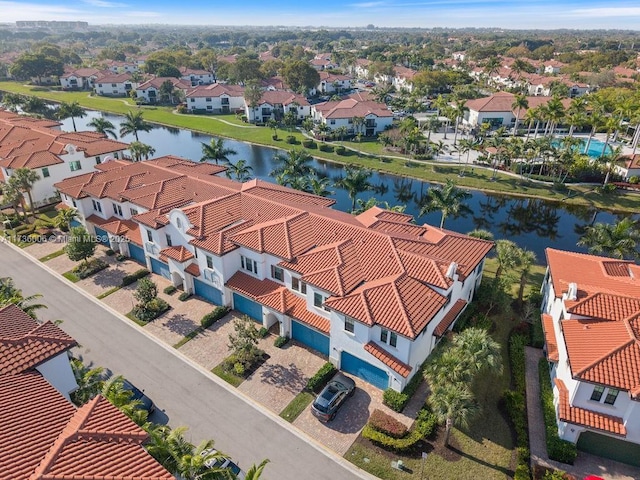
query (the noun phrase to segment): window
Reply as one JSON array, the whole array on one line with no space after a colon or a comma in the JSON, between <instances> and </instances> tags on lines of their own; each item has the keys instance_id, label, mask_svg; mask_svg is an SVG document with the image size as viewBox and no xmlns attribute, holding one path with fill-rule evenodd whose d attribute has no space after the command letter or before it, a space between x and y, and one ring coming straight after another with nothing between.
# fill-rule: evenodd
<instances>
[{"instance_id":1,"label":"window","mask_svg":"<svg viewBox=\"0 0 640 480\"><path fill-rule=\"evenodd\" d=\"M171 247L172 245L172 240L170 235L166 234L166 240L167 246Z\"/></svg>"},{"instance_id":2,"label":"window","mask_svg":"<svg viewBox=\"0 0 640 480\"><path fill-rule=\"evenodd\" d=\"M193 99L192 97L190 100L191 103L194 103L195 101L194 97Z\"/></svg>"},{"instance_id":3,"label":"window","mask_svg":"<svg viewBox=\"0 0 640 480\"><path fill-rule=\"evenodd\" d=\"M301 282L298 277L292 277L292 289L299 292L303 294L306 294L306 284L305 282Z\"/></svg>"},{"instance_id":4,"label":"window","mask_svg":"<svg viewBox=\"0 0 640 480\"><path fill-rule=\"evenodd\" d=\"M119 216L122 217L123 215L121 206L115 203L112 203L113 207L114 214Z\"/></svg>"},{"instance_id":5,"label":"window","mask_svg":"<svg viewBox=\"0 0 640 480\"><path fill-rule=\"evenodd\" d=\"M331 119L330 122L331 125L335 125L336 123L335 119Z\"/></svg>"},{"instance_id":6,"label":"window","mask_svg":"<svg viewBox=\"0 0 640 480\"><path fill-rule=\"evenodd\" d=\"M355 323L354 319L349 317L345 317L345 331L352 333L354 333L355 327Z\"/></svg>"},{"instance_id":7,"label":"window","mask_svg":"<svg viewBox=\"0 0 640 480\"><path fill-rule=\"evenodd\" d=\"M72 203L74 207L77 207L76 200L74 199L72 199Z\"/></svg>"},{"instance_id":8,"label":"window","mask_svg":"<svg viewBox=\"0 0 640 480\"><path fill-rule=\"evenodd\" d=\"M210 102L213 100L209 97L206 97L205 100L206 102Z\"/></svg>"},{"instance_id":9,"label":"window","mask_svg":"<svg viewBox=\"0 0 640 480\"><path fill-rule=\"evenodd\" d=\"M50 176L49 168L45 167L43 168L42 169L42 174L43 178L46 178Z\"/></svg>"},{"instance_id":10,"label":"window","mask_svg":"<svg viewBox=\"0 0 640 480\"><path fill-rule=\"evenodd\" d=\"M116 86L117 88L117 84L113 83L110 85L115 88Z\"/></svg>"},{"instance_id":11,"label":"window","mask_svg":"<svg viewBox=\"0 0 640 480\"><path fill-rule=\"evenodd\" d=\"M444 306L448 305L451 301L452 296L452 292L449 292L449 293L446 298L446 302Z\"/></svg>"},{"instance_id":12,"label":"window","mask_svg":"<svg viewBox=\"0 0 640 480\"><path fill-rule=\"evenodd\" d=\"M388 340L388 330L384 329L381 329L380 341L386 344Z\"/></svg>"},{"instance_id":13,"label":"window","mask_svg":"<svg viewBox=\"0 0 640 480\"><path fill-rule=\"evenodd\" d=\"M392 347L396 347L397 343L397 334L393 332L390 332L390 339L389 343Z\"/></svg>"},{"instance_id":14,"label":"window","mask_svg":"<svg viewBox=\"0 0 640 480\"><path fill-rule=\"evenodd\" d=\"M604 403L610 405L614 405L615 402L619 393L619 389L609 388L607 394L605 398Z\"/></svg>"},{"instance_id":15,"label":"window","mask_svg":"<svg viewBox=\"0 0 640 480\"><path fill-rule=\"evenodd\" d=\"M207 268L212 269L213 269L213 259L210 255L206 255L206 262Z\"/></svg>"},{"instance_id":16,"label":"window","mask_svg":"<svg viewBox=\"0 0 640 480\"><path fill-rule=\"evenodd\" d=\"M130 208L130 212L131 216L133 216L138 215L138 210L134 208Z\"/></svg>"},{"instance_id":17,"label":"window","mask_svg":"<svg viewBox=\"0 0 640 480\"><path fill-rule=\"evenodd\" d=\"M385 329L381 329L380 341L383 343L388 343L390 346L395 347L397 346L397 334L393 332L391 332Z\"/></svg>"},{"instance_id":18,"label":"window","mask_svg":"<svg viewBox=\"0 0 640 480\"><path fill-rule=\"evenodd\" d=\"M323 308L326 312L331 310L327 307L323 305L327 297L326 297L321 294L316 292L315 294L314 292L314 306L319 308Z\"/></svg>"},{"instance_id":19,"label":"window","mask_svg":"<svg viewBox=\"0 0 640 480\"><path fill-rule=\"evenodd\" d=\"M206 108L208 110L213 110L213 107L211 105L207 105Z\"/></svg>"},{"instance_id":20,"label":"window","mask_svg":"<svg viewBox=\"0 0 640 480\"><path fill-rule=\"evenodd\" d=\"M100 164L101 162L101 158L100 156L96 156L96 164Z\"/></svg>"},{"instance_id":21,"label":"window","mask_svg":"<svg viewBox=\"0 0 640 480\"><path fill-rule=\"evenodd\" d=\"M147 237L149 242L153 242L153 236L151 231L150 230L146 230L147 234Z\"/></svg>"},{"instance_id":22,"label":"window","mask_svg":"<svg viewBox=\"0 0 640 480\"><path fill-rule=\"evenodd\" d=\"M257 262L247 257L241 256L241 260L242 268L255 274L258 274L257 267Z\"/></svg>"},{"instance_id":23,"label":"window","mask_svg":"<svg viewBox=\"0 0 640 480\"><path fill-rule=\"evenodd\" d=\"M180 218L178 218L180 217L176 218L176 224L178 229L182 229L182 222Z\"/></svg>"},{"instance_id":24,"label":"window","mask_svg":"<svg viewBox=\"0 0 640 480\"><path fill-rule=\"evenodd\" d=\"M590 399L593 401L599 402L601 399L604 391L604 387L602 386L595 386Z\"/></svg>"},{"instance_id":25,"label":"window","mask_svg":"<svg viewBox=\"0 0 640 480\"><path fill-rule=\"evenodd\" d=\"M81 169L81 165L79 160L75 160L77 161L72 161L69 163L70 169L73 172Z\"/></svg>"},{"instance_id":26,"label":"window","mask_svg":"<svg viewBox=\"0 0 640 480\"><path fill-rule=\"evenodd\" d=\"M272 264L271 269L271 274L272 278L273 278L280 281L284 281L284 273L283 269Z\"/></svg>"},{"instance_id":27,"label":"window","mask_svg":"<svg viewBox=\"0 0 640 480\"><path fill-rule=\"evenodd\" d=\"M97 200L92 200L93 207L94 211L96 211L102 213L102 210L100 202L96 201Z\"/></svg>"}]
</instances>

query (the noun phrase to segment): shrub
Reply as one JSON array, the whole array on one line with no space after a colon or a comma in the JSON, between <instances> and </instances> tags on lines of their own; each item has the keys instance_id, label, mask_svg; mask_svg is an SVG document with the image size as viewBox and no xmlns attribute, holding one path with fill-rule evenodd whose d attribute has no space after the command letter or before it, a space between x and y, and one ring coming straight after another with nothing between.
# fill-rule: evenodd
<instances>
[{"instance_id":1,"label":"shrub","mask_svg":"<svg viewBox=\"0 0 640 480\"><path fill-rule=\"evenodd\" d=\"M546 359L542 358L539 363L539 369L541 400L546 432L547 452L550 459L573 465L577 454L576 444L560 439L558 435L554 402L554 397L549 378L549 367Z\"/></svg>"},{"instance_id":2,"label":"shrub","mask_svg":"<svg viewBox=\"0 0 640 480\"><path fill-rule=\"evenodd\" d=\"M179 295L178 299L181 301L185 301L191 297L192 295L191 293L187 292L183 292Z\"/></svg>"},{"instance_id":3,"label":"shrub","mask_svg":"<svg viewBox=\"0 0 640 480\"><path fill-rule=\"evenodd\" d=\"M638 176L631 176L628 181L631 184L638 184L638 183L640 179Z\"/></svg>"},{"instance_id":4,"label":"shrub","mask_svg":"<svg viewBox=\"0 0 640 480\"><path fill-rule=\"evenodd\" d=\"M163 289L163 292L168 295L170 295L176 292L177 290L175 286L171 285L169 285Z\"/></svg>"},{"instance_id":5,"label":"shrub","mask_svg":"<svg viewBox=\"0 0 640 480\"><path fill-rule=\"evenodd\" d=\"M261 338L265 338L266 337L268 333L268 329L264 327L261 327L258 332L258 336Z\"/></svg>"},{"instance_id":6,"label":"shrub","mask_svg":"<svg viewBox=\"0 0 640 480\"><path fill-rule=\"evenodd\" d=\"M281 348L288 343L289 339L289 337L287 336L278 336L274 342L274 346L278 348Z\"/></svg>"},{"instance_id":7,"label":"shrub","mask_svg":"<svg viewBox=\"0 0 640 480\"><path fill-rule=\"evenodd\" d=\"M158 294L157 285L151 280L147 278L144 278L139 281L135 292L134 293L134 298L140 302L140 305L145 306L155 299L156 299Z\"/></svg>"},{"instance_id":8,"label":"shrub","mask_svg":"<svg viewBox=\"0 0 640 480\"><path fill-rule=\"evenodd\" d=\"M393 417L378 409L375 409L369 419L370 426L379 432L383 433L397 439L402 438L407 435L408 431L407 427Z\"/></svg>"},{"instance_id":9,"label":"shrub","mask_svg":"<svg viewBox=\"0 0 640 480\"><path fill-rule=\"evenodd\" d=\"M94 259L85 264L81 264L76 267L72 270L80 279L84 279L108 267L107 263L99 259Z\"/></svg>"},{"instance_id":10,"label":"shrub","mask_svg":"<svg viewBox=\"0 0 640 480\"><path fill-rule=\"evenodd\" d=\"M312 149L317 148L317 143L314 141L310 139L304 139L302 142L303 147L305 148Z\"/></svg>"},{"instance_id":11,"label":"shrub","mask_svg":"<svg viewBox=\"0 0 640 480\"><path fill-rule=\"evenodd\" d=\"M115 257L117 261L121 262L125 260L126 260L127 257L124 255L119 253L118 255L117 253Z\"/></svg>"},{"instance_id":12,"label":"shrub","mask_svg":"<svg viewBox=\"0 0 640 480\"><path fill-rule=\"evenodd\" d=\"M203 316L200 323L203 328L208 328L212 325L218 320L224 317L228 312L229 308L225 306L218 306L211 312Z\"/></svg>"},{"instance_id":13,"label":"shrub","mask_svg":"<svg viewBox=\"0 0 640 480\"><path fill-rule=\"evenodd\" d=\"M127 286L146 276L150 274L149 270L145 269L140 269L135 272L131 274L125 276L122 280L122 286Z\"/></svg>"},{"instance_id":14,"label":"shrub","mask_svg":"<svg viewBox=\"0 0 640 480\"><path fill-rule=\"evenodd\" d=\"M246 372L245 366L240 362L236 362L233 366L233 371L237 376L244 377L244 376Z\"/></svg>"},{"instance_id":15,"label":"shrub","mask_svg":"<svg viewBox=\"0 0 640 480\"><path fill-rule=\"evenodd\" d=\"M333 152L334 148L333 146L325 144L320 144L318 148L320 151L325 152Z\"/></svg>"},{"instance_id":16,"label":"shrub","mask_svg":"<svg viewBox=\"0 0 640 480\"><path fill-rule=\"evenodd\" d=\"M405 406L409 399L409 397L405 394L397 391L387 387L383 394L383 404L387 406L393 410L397 412L401 412Z\"/></svg>"},{"instance_id":17,"label":"shrub","mask_svg":"<svg viewBox=\"0 0 640 480\"><path fill-rule=\"evenodd\" d=\"M288 135L286 138L286 143L291 144L296 144L297 142L295 136L291 135Z\"/></svg>"},{"instance_id":18,"label":"shrub","mask_svg":"<svg viewBox=\"0 0 640 480\"><path fill-rule=\"evenodd\" d=\"M339 145L335 147L335 153L339 155L344 155L346 151L346 149L344 146L340 145Z\"/></svg>"},{"instance_id":19,"label":"shrub","mask_svg":"<svg viewBox=\"0 0 640 480\"><path fill-rule=\"evenodd\" d=\"M133 310L133 315L139 320L146 322L153 320L161 315L165 312L170 308L169 304L160 298L156 298L144 305L140 304L135 306Z\"/></svg>"},{"instance_id":20,"label":"shrub","mask_svg":"<svg viewBox=\"0 0 640 480\"><path fill-rule=\"evenodd\" d=\"M105 252L105 254L108 256L113 256L115 254L114 250L113 250L109 248L109 250L108 248Z\"/></svg>"},{"instance_id":21,"label":"shrub","mask_svg":"<svg viewBox=\"0 0 640 480\"><path fill-rule=\"evenodd\" d=\"M306 389L317 393L321 390L337 371L336 367L332 363L328 362L321 367L315 375L308 380L306 387Z\"/></svg>"},{"instance_id":22,"label":"shrub","mask_svg":"<svg viewBox=\"0 0 640 480\"><path fill-rule=\"evenodd\" d=\"M277 134L273 134L275 135L272 135L272 140L277 141L279 140L279 138Z\"/></svg>"},{"instance_id":23,"label":"shrub","mask_svg":"<svg viewBox=\"0 0 640 480\"><path fill-rule=\"evenodd\" d=\"M381 446L394 451L402 451L410 449L419 441L432 434L437 424L435 416L428 409L422 409L419 413L409 434L400 439L392 437L376 430L369 422L364 428L362 432L362 436Z\"/></svg>"}]
</instances>

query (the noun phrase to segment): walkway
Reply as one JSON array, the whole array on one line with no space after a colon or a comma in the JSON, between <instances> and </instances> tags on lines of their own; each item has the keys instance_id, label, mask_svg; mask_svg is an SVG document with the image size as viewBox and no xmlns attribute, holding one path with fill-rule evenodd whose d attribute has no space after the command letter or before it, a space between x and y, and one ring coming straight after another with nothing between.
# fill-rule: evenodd
<instances>
[{"instance_id":1,"label":"walkway","mask_svg":"<svg viewBox=\"0 0 640 480\"><path fill-rule=\"evenodd\" d=\"M529 428L529 436L532 467L536 465L565 471L581 479L589 475L596 475L608 480L632 480L640 478L640 469L600 457L580 452L573 466L550 460L547 455L546 444L546 438L540 396L540 389L538 369L539 360L544 357L542 350L526 346L526 381L527 389L526 394Z\"/></svg>"}]
</instances>

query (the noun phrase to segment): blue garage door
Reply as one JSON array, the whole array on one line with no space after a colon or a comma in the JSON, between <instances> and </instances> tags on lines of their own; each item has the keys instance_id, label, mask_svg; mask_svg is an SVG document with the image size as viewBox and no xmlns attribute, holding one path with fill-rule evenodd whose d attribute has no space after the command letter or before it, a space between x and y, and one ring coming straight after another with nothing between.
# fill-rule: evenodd
<instances>
[{"instance_id":1,"label":"blue garage door","mask_svg":"<svg viewBox=\"0 0 640 480\"><path fill-rule=\"evenodd\" d=\"M74 219L69 222L69 225L71 228L76 227L81 227L83 226L81 222L76 219Z\"/></svg>"},{"instance_id":2,"label":"blue garage door","mask_svg":"<svg viewBox=\"0 0 640 480\"><path fill-rule=\"evenodd\" d=\"M292 330L291 332L292 338L309 347L325 355L329 356L330 346L330 341L328 336L312 328L292 319Z\"/></svg>"},{"instance_id":3,"label":"blue garage door","mask_svg":"<svg viewBox=\"0 0 640 480\"><path fill-rule=\"evenodd\" d=\"M128 245L129 249L130 257L134 260L143 265L146 266L146 262L144 249L130 242Z\"/></svg>"},{"instance_id":4,"label":"blue garage door","mask_svg":"<svg viewBox=\"0 0 640 480\"><path fill-rule=\"evenodd\" d=\"M248 298L233 292L233 297L234 309L238 310L238 311L247 315L251 318L261 323L262 323L262 306L258 303Z\"/></svg>"},{"instance_id":5,"label":"blue garage door","mask_svg":"<svg viewBox=\"0 0 640 480\"><path fill-rule=\"evenodd\" d=\"M197 279L194 279L194 288L195 294L203 298L208 301L217 305L222 305L222 292L218 289Z\"/></svg>"},{"instance_id":6,"label":"blue garage door","mask_svg":"<svg viewBox=\"0 0 640 480\"><path fill-rule=\"evenodd\" d=\"M354 375L383 390L389 387L389 380L388 375L385 371L370 364L346 352L342 352L341 359L341 369L346 372Z\"/></svg>"},{"instance_id":7,"label":"blue garage door","mask_svg":"<svg viewBox=\"0 0 640 480\"><path fill-rule=\"evenodd\" d=\"M152 272L160 275L168 279L171 278L168 264L162 262L154 258L150 258L152 268Z\"/></svg>"},{"instance_id":8,"label":"blue garage door","mask_svg":"<svg viewBox=\"0 0 640 480\"><path fill-rule=\"evenodd\" d=\"M98 242L104 245L109 246L108 235L108 233L104 230L96 226L95 229L95 234L97 238Z\"/></svg>"}]
</instances>

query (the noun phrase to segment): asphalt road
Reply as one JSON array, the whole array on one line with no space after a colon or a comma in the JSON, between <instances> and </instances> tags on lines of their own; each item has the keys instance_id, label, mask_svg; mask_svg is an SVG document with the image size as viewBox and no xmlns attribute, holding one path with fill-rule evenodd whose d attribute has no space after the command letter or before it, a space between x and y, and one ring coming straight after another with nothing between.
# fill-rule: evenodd
<instances>
[{"instance_id":1,"label":"asphalt road","mask_svg":"<svg viewBox=\"0 0 640 480\"><path fill-rule=\"evenodd\" d=\"M271 460L263 475L264 479L297 480L303 477L321 480L341 480L372 477L359 475L343 460L337 461L294 433L275 418L260 411L231 391L215 382L209 374L143 333L129 321L124 321L99 304L91 300L64 281L6 244L0 243L0 277L10 276L25 295L40 293L44 296L41 300L49 309L39 311L39 319L63 320L61 327L80 344L79 352L85 360L109 369L117 374L122 374L147 393L158 407L151 420L163 423L167 416L170 426L188 426L187 438L196 444L205 439L213 438L217 448L232 456L245 470L252 464L267 458Z\"/></svg>"}]
</instances>

